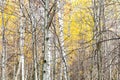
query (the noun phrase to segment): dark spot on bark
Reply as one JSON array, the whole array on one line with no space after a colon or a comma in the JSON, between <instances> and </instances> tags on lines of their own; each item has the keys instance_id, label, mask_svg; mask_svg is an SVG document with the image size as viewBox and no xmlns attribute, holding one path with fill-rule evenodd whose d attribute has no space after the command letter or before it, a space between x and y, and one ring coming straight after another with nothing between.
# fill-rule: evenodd
<instances>
[{"instance_id":1,"label":"dark spot on bark","mask_svg":"<svg viewBox=\"0 0 120 80\"><path fill-rule=\"evenodd\" d=\"M43 73L46 73L46 71L43 71Z\"/></svg>"},{"instance_id":2,"label":"dark spot on bark","mask_svg":"<svg viewBox=\"0 0 120 80\"><path fill-rule=\"evenodd\" d=\"M42 53L44 53L44 50L42 50Z\"/></svg>"},{"instance_id":3,"label":"dark spot on bark","mask_svg":"<svg viewBox=\"0 0 120 80\"><path fill-rule=\"evenodd\" d=\"M49 39L49 37L47 37L46 40L47 42Z\"/></svg>"},{"instance_id":4,"label":"dark spot on bark","mask_svg":"<svg viewBox=\"0 0 120 80\"><path fill-rule=\"evenodd\" d=\"M44 60L44 64L45 63L48 61Z\"/></svg>"}]
</instances>

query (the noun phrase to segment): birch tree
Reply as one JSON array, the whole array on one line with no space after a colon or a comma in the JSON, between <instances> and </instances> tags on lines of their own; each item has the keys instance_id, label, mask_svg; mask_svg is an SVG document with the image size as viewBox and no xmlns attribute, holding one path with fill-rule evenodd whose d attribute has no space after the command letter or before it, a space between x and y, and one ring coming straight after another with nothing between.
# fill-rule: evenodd
<instances>
[{"instance_id":1,"label":"birch tree","mask_svg":"<svg viewBox=\"0 0 120 80\"><path fill-rule=\"evenodd\" d=\"M48 15L49 7L49 0L45 0L45 14L44 12L45 16L45 17L44 21L45 19L44 24L45 22L44 27L44 55L43 68L43 80L50 80L50 55L51 55L49 47L49 39L50 41L49 32L49 28L48 24L49 20L49 13Z\"/></svg>"},{"instance_id":2,"label":"birch tree","mask_svg":"<svg viewBox=\"0 0 120 80\"><path fill-rule=\"evenodd\" d=\"M5 1L3 0L1 1L0 2L2 9L1 13L2 15L2 76L1 80L6 80L6 76L4 75L6 75L5 68L5 62L6 64L5 60L6 48L5 34L5 27L4 22L5 24L4 19L4 13Z\"/></svg>"},{"instance_id":3,"label":"birch tree","mask_svg":"<svg viewBox=\"0 0 120 80\"><path fill-rule=\"evenodd\" d=\"M19 41L20 45L20 56L18 68L15 78L15 80L19 79L18 78L18 74L19 75L21 69L21 73L22 79L23 80L25 79L24 75L25 77L24 63L24 39L25 33L24 35L25 30L25 26L24 23L25 19L23 14L24 8L23 4L24 6L23 2L24 4L24 0L20 0L19 2L20 6L20 29L19 27L20 35L20 41L19 39L20 43Z\"/></svg>"},{"instance_id":4,"label":"birch tree","mask_svg":"<svg viewBox=\"0 0 120 80\"><path fill-rule=\"evenodd\" d=\"M64 31L63 33L64 28L63 25L64 27L63 20L63 5L65 4L61 4L61 2L62 1L58 0L57 4L58 6L58 17L59 27L59 31L60 35L59 33L60 46L60 50L61 50L60 54L62 58L62 62L64 63L61 63L61 72L60 79L62 80L62 70L64 71L65 79L66 80L68 80L67 69L67 65L65 55L66 55L64 45ZM63 65L63 66L62 67L62 65ZM62 69L62 68L63 68L64 69Z\"/></svg>"},{"instance_id":5,"label":"birch tree","mask_svg":"<svg viewBox=\"0 0 120 80\"><path fill-rule=\"evenodd\" d=\"M24 8L23 4L24 6L24 0L20 0L20 17L21 15L20 24L20 53L21 57L20 55L21 59L21 64L22 76L22 80L24 80L24 75L25 77L24 70L24 39L25 33L24 35L25 29L24 21L25 19L23 14Z\"/></svg>"}]
</instances>

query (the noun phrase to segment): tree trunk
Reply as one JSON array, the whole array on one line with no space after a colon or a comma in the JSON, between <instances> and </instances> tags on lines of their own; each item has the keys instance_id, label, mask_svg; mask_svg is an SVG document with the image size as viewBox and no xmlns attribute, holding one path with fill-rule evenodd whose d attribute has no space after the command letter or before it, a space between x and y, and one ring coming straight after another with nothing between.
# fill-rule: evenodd
<instances>
[{"instance_id":1,"label":"tree trunk","mask_svg":"<svg viewBox=\"0 0 120 80\"><path fill-rule=\"evenodd\" d=\"M21 68L22 74L21 72L22 76L22 80L24 80L24 75L25 77L24 71L25 73L24 68L24 35L25 37L24 33L25 31L24 20L25 22L23 14L24 9L23 6L24 0L20 0L20 17L21 15L20 24L20 58Z\"/></svg>"},{"instance_id":2,"label":"tree trunk","mask_svg":"<svg viewBox=\"0 0 120 80\"><path fill-rule=\"evenodd\" d=\"M2 12L1 10L2 18L2 76L1 80L6 80L6 76L4 75L6 75L5 70L5 62L6 64L5 60L6 48L5 34L5 27L4 22L5 24L4 19L4 7L5 3L4 5L5 2L4 1L0 1L2 6Z\"/></svg>"},{"instance_id":3,"label":"tree trunk","mask_svg":"<svg viewBox=\"0 0 120 80\"><path fill-rule=\"evenodd\" d=\"M63 9L63 6L60 1L61 0L58 0L57 4L58 6L58 17L59 25L60 35L59 33L60 37L59 36L60 43L61 53L59 53L63 56L61 56L62 58L62 62L64 62L60 64L63 64L63 69L60 69L64 71L64 73L65 77L64 75L65 80L68 80L67 69L67 65L65 55L67 54L65 54L64 41L64 35L63 28L64 30L63 24L64 26L63 21L63 11L62 13ZM61 77L62 79L62 74ZM62 67L61 66L61 68L62 68Z\"/></svg>"},{"instance_id":4,"label":"tree trunk","mask_svg":"<svg viewBox=\"0 0 120 80\"><path fill-rule=\"evenodd\" d=\"M98 80L102 80L102 74L103 76L102 69L102 54L101 49L102 51L102 44L98 41L101 41L103 38L102 34L100 34L103 29L104 25L103 19L104 9L103 4L104 6L103 0L93 0L94 10L93 9L94 19L94 28L95 32L94 37L96 44L95 48L96 47L95 53L97 61L97 76ZM100 35L98 36L96 38L96 35Z\"/></svg>"},{"instance_id":5,"label":"tree trunk","mask_svg":"<svg viewBox=\"0 0 120 80\"><path fill-rule=\"evenodd\" d=\"M50 50L49 46L50 48L50 40L49 42L50 39L49 28L48 24L49 16L48 12L49 8L49 0L45 0L45 20L44 33L44 52L43 50L44 54L43 69L43 79L41 80L50 80L50 58L51 54Z\"/></svg>"},{"instance_id":6,"label":"tree trunk","mask_svg":"<svg viewBox=\"0 0 120 80\"><path fill-rule=\"evenodd\" d=\"M119 44L119 48L118 59L118 80L120 80L120 42Z\"/></svg>"}]
</instances>

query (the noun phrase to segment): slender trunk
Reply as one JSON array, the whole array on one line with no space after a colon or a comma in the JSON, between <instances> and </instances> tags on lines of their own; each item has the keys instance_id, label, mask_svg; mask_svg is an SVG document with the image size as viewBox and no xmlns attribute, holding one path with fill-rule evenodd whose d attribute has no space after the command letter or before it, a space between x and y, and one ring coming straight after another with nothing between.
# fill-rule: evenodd
<instances>
[{"instance_id":1,"label":"slender trunk","mask_svg":"<svg viewBox=\"0 0 120 80\"><path fill-rule=\"evenodd\" d=\"M24 55L22 55L21 58L21 62L22 66L21 64L22 68L22 80L26 79L24 78L25 74L24 71L25 73L24 64Z\"/></svg>"},{"instance_id":2,"label":"slender trunk","mask_svg":"<svg viewBox=\"0 0 120 80\"><path fill-rule=\"evenodd\" d=\"M96 48L95 53L97 57L97 76L98 80L102 80L103 78L103 77L102 74L103 76L102 69L102 55L103 55L101 51L102 49L102 44L98 42L101 41L103 38L104 37L100 34L103 29L104 25L104 21L103 23L104 19L103 20L104 12L104 5L103 7L104 3L103 2L105 1L101 0L93 0L94 10L93 9L94 15L94 21L95 27L94 25L95 30L95 34L93 35L100 35L96 37L94 37L94 38L96 42L96 47L95 45Z\"/></svg>"},{"instance_id":3,"label":"slender trunk","mask_svg":"<svg viewBox=\"0 0 120 80\"><path fill-rule=\"evenodd\" d=\"M24 68L24 36L25 28L24 23L23 10L23 6L24 0L20 0L20 17L21 15L20 24L20 57L21 61L20 59L21 63L20 61L21 67L21 68L22 74L21 72L22 76L22 80L24 80L24 71L25 73Z\"/></svg>"},{"instance_id":4,"label":"slender trunk","mask_svg":"<svg viewBox=\"0 0 120 80\"><path fill-rule=\"evenodd\" d=\"M54 48L53 61L53 76L52 80L55 80L56 74L55 75L56 71L56 63L57 59L56 61L57 57L57 53L56 44L56 37L54 35L54 39L55 45L54 43Z\"/></svg>"},{"instance_id":5,"label":"slender trunk","mask_svg":"<svg viewBox=\"0 0 120 80\"><path fill-rule=\"evenodd\" d=\"M41 80L50 80L50 58L51 54L50 49L50 38L49 29L48 22L49 16L48 12L49 8L49 0L45 0L45 20L44 33L44 52L43 50L44 54L43 69L43 79Z\"/></svg>"},{"instance_id":6,"label":"slender trunk","mask_svg":"<svg viewBox=\"0 0 120 80\"><path fill-rule=\"evenodd\" d=\"M60 69L60 80L63 80L63 67L64 67L62 63L61 62Z\"/></svg>"},{"instance_id":7,"label":"slender trunk","mask_svg":"<svg viewBox=\"0 0 120 80\"><path fill-rule=\"evenodd\" d=\"M120 80L120 44L119 42L119 46L118 59L118 69L117 76L117 80Z\"/></svg>"},{"instance_id":8,"label":"slender trunk","mask_svg":"<svg viewBox=\"0 0 120 80\"><path fill-rule=\"evenodd\" d=\"M33 69L34 75L33 73L34 77L33 75L34 80L38 80L38 71L37 64L38 66L37 61L37 37L36 33L37 23L35 12L34 0L29 0L30 16L31 17L32 31L32 47L33 61Z\"/></svg>"},{"instance_id":9,"label":"slender trunk","mask_svg":"<svg viewBox=\"0 0 120 80\"><path fill-rule=\"evenodd\" d=\"M64 77L65 77L65 80L68 80L68 75L67 75L67 63L66 63L66 58L65 58L65 48L64 48L64 32L63 32L64 27L63 27L63 12L62 11L63 10L63 6L61 4L60 0L58 0L57 5L58 5L58 21L59 21L59 30L60 30L60 36L59 39L60 39L61 56L62 55L63 68L64 68L63 71L64 71L64 74L65 76ZM61 77L62 77L62 74ZM62 67L61 68L62 68ZM61 69L62 70L62 69Z\"/></svg>"},{"instance_id":10,"label":"slender trunk","mask_svg":"<svg viewBox=\"0 0 120 80\"><path fill-rule=\"evenodd\" d=\"M5 34L5 30L4 19L4 1L1 1L2 7L2 12L1 10L2 18L2 80L6 80L6 76L4 75L6 75L5 70L5 62L6 64L5 60L6 48Z\"/></svg>"},{"instance_id":11,"label":"slender trunk","mask_svg":"<svg viewBox=\"0 0 120 80\"><path fill-rule=\"evenodd\" d=\"M32 48L33 56L33 60L34 66L33 64L34 68L34 80L38 80L38 74L37 69L38 71L37 66L37 46L36 42L37 44L36 39L36 22L35 18L35 17L31 19L33 19L32 30Z\"/></svg>"}]
</instances>

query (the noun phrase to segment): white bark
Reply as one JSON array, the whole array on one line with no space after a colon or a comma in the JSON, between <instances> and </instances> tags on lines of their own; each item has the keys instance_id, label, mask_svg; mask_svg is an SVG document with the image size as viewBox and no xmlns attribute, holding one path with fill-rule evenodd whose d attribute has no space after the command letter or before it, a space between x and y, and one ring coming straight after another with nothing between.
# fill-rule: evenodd
<instances>
[{"instance_id":1,"label":"white bark","mask_svg":"<svg viewBox=\"0 0 120 80\"><path fill-rule=\"evenodd\" d=\"M21 15L20 22L20 61L22 73L22 80L24 80L24 71L25 73L24 68L24 36L25 28L24 23L23 10L23 6L24 0L20 0L20 17Z\"/></svg>"},{"instance_id":2,"label":"white bark","mask_svg":"<svg viewBox=\"0 0 120 80\"><path fill-rule=\"evenodd\" d=\"M49 80L51 80L51 65L52 55L51 57L52 53L51 55L52 47L51 49L52 43L52 38L51 40L52 36L52 35L50 31L48 31L48 38L49 36L48 44L48 48L49 46L48 51L48 72Z\"/></svg>"},{"instance_id":3,"label":"white bark","mask_svg":"<svg viewBox=\"0 0 120 80\"><path fill-rule=\"evenodd\" d=\"M25 76L24 71L25 73L24 68L24 55L21 55L21 59L22 69L22 80L26 79L23 77Z\"/></svg>"},{"instance_id":4,"label":"white bark","mask_svg":"<svg viewBox=\"0 0 120 80\"><path fill-rule=\"evenodd\" d=\"M49 18L48 13L49 4L49 0L46 0L45 3L45 21L44 34L44 40L45 38L44 47L44 60L43 73L43 80L50 80L50 59L51 55L50 46L50 36L51 36L48 26L48 22Z\"/></svg>"},{"instance_id":5,"label":"white bark","mask_svg":"<svg viewBox=\"0 0 120 80\"><path fill-rule=\"evenodd\" d=\"M119 42L119 46L118 59L118 69L117 76L117 80L120 80L120 44Z\"/></svg>"},{"instance_id":6,"label":"white bark","mask_svg":"<svg viewBox=\"0 0 120 80\"><path fill-rule=\"evenodd\" d=\"M65 77L65 80L68 80L68 75L67 75L67 66L66 66L67 64L66 64L66 58L65 58L65 54L67 54L65 53L65 48L64 48L64 32L63 29L64 29L64 23L63 23L63 12L62 11L63 11L63 4L61 4L60 0L58 0L57 5L58 5L58 21L59 21L59 30L60 30L60 37L59 38L60 39L61 53L62 53L62 57L64 58L62 60L63 61L63 71L64 71L64 74L65 76L64 77ZM62 74L60 79L62 79ZM64 60L63 60L64 59ZM62 70L62 69L61 69Z\"/></svg>"},{"instance_id":7,"label":"white bark","mask_svg":"<svg viewBox=\"0 0 120 80\"><path fill-rule=\"evenodd\" d=\"M5 59L6 49L6 45L5 36L5 32L4 19L4 1L0 1L1 2L2 10L1 15L2 13L2 80L6 80L6 76L4 75L6 75L5 70Z\"/></svg>"},{"instance_id":8,"label":"white bark","mask_svg":"<svg viewBox=\"0 0 120 80\"><path fill-rule=\"evenodd\" d=\"M62 63L61 62L60 68L61 66L60 71L60 80L63 80L63 67L64 67Z\"/></svg>"}]
</instances>

